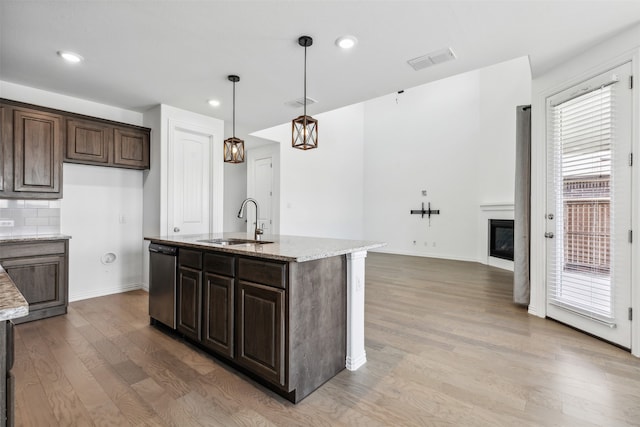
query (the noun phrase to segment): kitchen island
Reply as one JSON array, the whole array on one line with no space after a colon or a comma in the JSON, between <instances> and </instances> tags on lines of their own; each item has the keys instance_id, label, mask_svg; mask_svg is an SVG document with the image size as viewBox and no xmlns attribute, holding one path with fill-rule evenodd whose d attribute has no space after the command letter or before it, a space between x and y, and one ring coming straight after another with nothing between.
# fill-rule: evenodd
<instances>
[{"instance_id":1,"label":"kitchen island","mask_svg":"<svg viewBox=\"0 0 640 427\"><path fill-rule=\"evenodd\" d=\"M245 233L221 233L204 235L145 237L152 243L178 248L175 302L177 332L294 402L299 401L343 369L356 370L366 362L364 343L364 264L367 250L383 246L378 242L287 236L262 236L263 243L253 243ZM247 239L248 243L228 242L232 239Z\"/></svg>"}]
</instances>

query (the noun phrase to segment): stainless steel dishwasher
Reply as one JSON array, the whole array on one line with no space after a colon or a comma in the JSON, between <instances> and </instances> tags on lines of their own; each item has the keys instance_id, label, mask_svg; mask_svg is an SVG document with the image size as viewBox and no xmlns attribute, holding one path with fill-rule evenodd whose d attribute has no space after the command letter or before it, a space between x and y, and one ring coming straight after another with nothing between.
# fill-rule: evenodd
<instances>
[{"instance_id":1,"label":"stainless steel dishwasher","mask_svg":"<svg viewBox=\"0 0 640 427\"><path fill-rule=\"evenodd\" d=\"M149 244L150 257L149 298L149 314L151 319L151 323L160 322L174 329L176 328L175 316L176 310L176 264L178 248L154 243Z\"/></svg>"}]
</instances>

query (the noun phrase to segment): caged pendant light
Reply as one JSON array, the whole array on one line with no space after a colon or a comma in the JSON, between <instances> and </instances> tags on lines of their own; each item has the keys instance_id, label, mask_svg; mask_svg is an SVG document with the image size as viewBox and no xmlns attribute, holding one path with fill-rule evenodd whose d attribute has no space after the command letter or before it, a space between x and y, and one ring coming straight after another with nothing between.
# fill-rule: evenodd
<instances>
[{"instance_id":1,"label":"caged pendant light","mask_svg":"<svg viewBox=\"0 0 640 427\"><path fill-rule=\"evenodd\" d=\"M224 162L231 163L243 163L245 155L244 146L244 141L235 137L235 84L241 79L236 75L229 75L227 79L233 83L233 129L232 138L224 139Z\"/></svg>"},{"instance_id":2,"label":"caged pendant light","mask_svg":"<svg viewBox=\"0 0 640 427\"><path fill-rule=\"evenodd\" d=\"M303 115L298 117L292 121L292 147L304 150L317 148L318 140L318 120L306 115L306 106L307 102L306 89L306 75L307 47L312 46L313 40L310 36L301 36L298 40L298 44L304 47L305 52L304 59L304 111Z\"/></svg>"}]
</instances>

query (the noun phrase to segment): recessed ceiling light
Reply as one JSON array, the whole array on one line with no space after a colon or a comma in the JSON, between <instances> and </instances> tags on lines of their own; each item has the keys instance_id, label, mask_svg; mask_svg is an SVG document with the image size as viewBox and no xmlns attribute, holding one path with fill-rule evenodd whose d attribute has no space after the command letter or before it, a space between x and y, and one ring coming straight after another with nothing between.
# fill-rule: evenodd
<instances>
[{"instance_id":1,"label":"recessed ceiling light","mask_svg":"<svg viewBox=\"0 0 640 427\"><path fill-rule=\"evenodd\" d=\"M213 107L217 107L220 106L220 101L219 101L215 99L210 99L208 102L209 105Z\"/></svg>"},{"instance_id":2,"label":"recessed ceiling light","mask_svg":"<svg viewBox=\"0 0 640 427\"><path fill-rule=\"evenodd\" d=\"M78 63L83 61L84 59L82 56L73 52L67 51L58 51L57 54L66 61L72 63Z\"/></svg>"},{"instance_id":3,"label":"recessed ceiling light","mask_svg":"<svg viewBox=\"0 0 640 427\"><path fill-rule=\"evenodd\" d=\"M347 35L339 37L340 38L336 39L335 44L339 47L343 49L350 49L354 47L357 43L359 41L354 36L348 35Z\"/></svg>"}]
</instances>

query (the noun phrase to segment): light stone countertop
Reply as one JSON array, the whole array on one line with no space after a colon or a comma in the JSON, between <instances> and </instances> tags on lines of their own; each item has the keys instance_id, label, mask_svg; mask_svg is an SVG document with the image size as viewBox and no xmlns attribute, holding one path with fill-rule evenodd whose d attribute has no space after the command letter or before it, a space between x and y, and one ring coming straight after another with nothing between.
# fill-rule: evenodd
<instances>
[{"instance_id":1,"label":"light stone countertop","mask_svg":"<svg viewBox=\"0 0 640 427\"><path fill-rule=\"evenodd\" d=\"M66 240L71 239L71 236L60 234L44 234L42 235L30 235L8 236L4 236L0 237L0 243L22 242L26 242L44 240Z\"/></svg>"},{"instance_id":2,"label":"light stone countertop","mask_svg":"<svg viewBox=\"0 0 640 427\"><path fill-rule=\"evenodd\" d=\"M245 233L214 233L216 234L192 235L180 235L153 237L145 237L145 239L155 243L200 249L212 250L234 254L291 262L302 262L325 258L382 247L387 244L382 242L309 237L274 235L263 235L260 240L273 243L256 244L252 243L225 246L200 241L223 238L253 239L253 235Z\"/></svg>"},{"instance_id":3,"label":"light stone countertop","mask_svg":"<svg viewBox=\"0 0 640 427\"><path fill-rule=\"evenodd\" d=\"M9 276L0 265L0 321L4 321L26 316L29 313L28 304L24 297L17 288Z\"/></svg>"}]
</instances>

